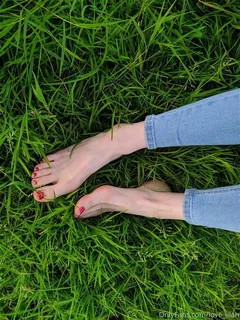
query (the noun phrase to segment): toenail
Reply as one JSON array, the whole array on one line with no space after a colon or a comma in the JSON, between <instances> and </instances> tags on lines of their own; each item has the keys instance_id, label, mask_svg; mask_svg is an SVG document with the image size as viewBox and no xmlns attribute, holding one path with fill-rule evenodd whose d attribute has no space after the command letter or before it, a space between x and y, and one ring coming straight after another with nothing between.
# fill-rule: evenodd
<instances>
[{"instance_id":1,"label":"toenail","mask_svg":"<svg viewBox=\"0 0 240 320\"><path fill-rule=\"evenodd\" d=\"M37 185L37 181L35 180L33 180L33 184L36 185Z\"/></svg>"},{"instance_id":2,"label":"toenail","mask_svg":"<svg viewBox=\"0 0 240 320\"><path fill-rule=\"evenodd\" d=\"M35 171L39 171L39 168L37 167L36 166Z\"/></svg>"},{"instance_id":3,"label":"toenail","mask_svg":"<svg viewBox=\"0 0 240 320\"><path fill-rule=\"evenodd\" d=\"M35 192L37 193L39 200L45 199L44 198L44 192L40 191Z\"/></svg>"},{"instance_id":4,"label":"toenail","mask_svg":"<svg viewBox=\"0 0 240 320\"><path fill-rule=\"evenodd\" d=\"M34 179L37 175L37 173L34 172L33 175Z\"/></svg>"},{"instance_id":5,"label":"toenail","mask_svg":"<svg viewBox=\"0 0 240 320\"><path fill-rule=\"evenodd\" d=\"M79 210L79 214L81 215L85 210L85 208L84 207L80 207Z\"/></svg>"},{"instance_id":6,"label":"toenail","mask_svg":"<svg viewBox=\"0 0 240 320\"><path fill-rule=\"evenodd\" d=\"M51 160L50 162L55 162L55 160Z\"/></svg>"}]
</instances>

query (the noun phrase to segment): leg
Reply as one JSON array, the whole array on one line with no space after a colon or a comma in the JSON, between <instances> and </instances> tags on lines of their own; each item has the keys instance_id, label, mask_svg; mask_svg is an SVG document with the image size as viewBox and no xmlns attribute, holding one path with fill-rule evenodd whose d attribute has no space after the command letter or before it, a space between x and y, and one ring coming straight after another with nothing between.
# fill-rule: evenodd
<instances>
[{"instance_id":1,"label":"leg","mask_svg":"<svg viewBox=\"0 0 240 320\"><path fill-rule=\"evenodd\" d=\"M240 202L240 185L237 186L218 188L206 190L187 189L184 194L164 192L146 192L146 188L126 189L122 189L109 186L100 187L91 194L84 197L78 202L75 211L75 216L81 218L86 218L98 215L103 212L116 210L135 214L164 219L176 219L185 220L192 224L219 228L232 231L240 232L240 216L239 212ZM213 145L236 144L240 144L240 90L238 89L209 98L196 103L167 112L157 116L152 115L147 117L145 121L145 126L146 144L149 149L153 149L158 147L188 145ZM104 204L101 199L105 199ZM138 136L141 138L140 131Z\"/></svg>"},{"instance_id":2,"label":"leg","mask_svg":"<svg viewBox=\"0 0 240 320\"><path fill-rule=\"evenodd\" d=\"M240 144L240 89L236 89L204 99L194 103L157 115L151 115L146 117L145 124L145 128L147 139L147 145L148 149L154 149L158 147L183 146L192 145L225 145Z\"/></svg>"},{"instance_id":3,"label":"leg","mask_svg":"<svg viewBox=\"0 0 240 320\"><path fill-rule=\"evenodd\" d=\"M91 138L83 140L80 144L70 147L48 156L49 165L44 158L42 162L36 166L32 175L32 186L38 188L34 193L34 198L38 201L45 202L75 190L93 173L111 161L138 150L145 148L153 149L159 147L191 145L213 145L236 144L240 143L240 89L230 91L200 101L156 116L152 115L146 117L145 121L133 124L124 124L114 126L113 130L103 133Z\"/></svg>"},{"instance_id":4,"label":"leg","mask_svg":"<svg viewBox=\"0 0 240 320\"><path fill-rule=\"evenodd\" d=\"M75 217L82 219L91 218L105 212L117 211L144 216L151 218L186 220L189 224L218 228L231 231L240 232L240 216L239 212L240 204L240 185L204 190L188 189L183 193L174 193L170 192L170 188L163 182L154 181L146 183L142 186L135 189L126 189L109 186L103 186L97 189L92 193L81 198L77 204L75 211Z\"/></svg>"},{"instance_id":5,"label":"leg","mask_svg":"<svg viewBox=\"0 0 240 320\"><path fill-rule=\"evenodd\" d=\"M229 186L223 187L204 190L190 189L186 189L184 196L183 208L184 216L187 222L191 224L218 228L231 231L240 232L240 185L235 185L233 186Z\"/></svg>"}]
</instances>

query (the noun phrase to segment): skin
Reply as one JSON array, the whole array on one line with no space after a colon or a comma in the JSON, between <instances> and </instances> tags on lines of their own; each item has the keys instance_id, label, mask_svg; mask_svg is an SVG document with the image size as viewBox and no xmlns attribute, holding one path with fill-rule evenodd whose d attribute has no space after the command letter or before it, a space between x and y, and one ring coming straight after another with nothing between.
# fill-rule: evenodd
<instances>
[{"instance_id":1,"label":"skin","mask_svg":"<svg viewBox=\"0 0 240 320\"><path fill-rule=\"evenodd\" d=\"M36 188L33 194L35 200L41 202L47 202L58 197L69 193L75 190L92 174L110 162L122 156L147 147L144 126L144 122L140 122L133 124L122 124L114 126L113 129L84 140L77 145L71 146L56 153L47 156L49 164L43 159L40 163L36 165L32 174L32 186ZM133 214L155 218L185 220L182 212L184 193L172 193L170 189L165 183L156 181L151 181L139 187L134 189L117 188L112 186L102 186L98 188L90 194L84 196L77 202L74 213L74 217L82 219L96 216L104 212L118 211Z\"/></svg>"}]
</instances>

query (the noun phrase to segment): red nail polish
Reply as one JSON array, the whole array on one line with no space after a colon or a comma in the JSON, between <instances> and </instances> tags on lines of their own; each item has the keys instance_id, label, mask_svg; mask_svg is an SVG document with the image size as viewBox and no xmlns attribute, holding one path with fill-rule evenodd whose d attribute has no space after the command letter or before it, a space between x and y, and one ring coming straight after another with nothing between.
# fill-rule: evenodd
<instances>
[{"instance_id":1,"label":"red nail polish","mask_svg":"<svg viewBox=\"0 0 240 320\"><path fill-rule=\"evenodd\" d=\"M55 162L55 160L51 160L50 162Z\"/></svg>"},{"instance_id":2,"label":"red nail polish","mask_svg":"<svg viewBox=\"0 0 240 320\"><path fill-rule=\"evenodd\" d=\"M34 179L37 175L37 173L34 172L33 175Z\"/></svg>"},{"instance_id":3,"label":"red nail polish","mask_svg":"<svg viewBox=\"0 0 240 320\"><path fill-rule=\"evenodd\" d=\"M44 192L40 191L35 192L37 193L39 200L45 199L44 198Z\"/></svg>"},{"instance_id":4,"label":"red nail polish","mask_svg":"<svg viewBox=\"0 0 240 320\"><path fill-rule=\"evenodd\" d=\"M79 210L79 214L81 215L85 210L85 208L84 207L80 207Z\"/></svg>"},{"instance_id":5,"label":"red nail polish","mask_svg":"<svg viewBox=\"0 0 240 320\"><path fill-rule=\"evenodd\" d=\"M39 171L39 168L37 167L36 166L35 171Z\"/></svg>"},{"instance_id":6,"label":"red nail polish","mask_svg":"<svg viewBox=\"0 0 240 320\"><path fill-rule=\"evenodd\" d=\"M35 180L33 180L34 185L37 185L37 181Z\"/></svg>"}]
</instances>

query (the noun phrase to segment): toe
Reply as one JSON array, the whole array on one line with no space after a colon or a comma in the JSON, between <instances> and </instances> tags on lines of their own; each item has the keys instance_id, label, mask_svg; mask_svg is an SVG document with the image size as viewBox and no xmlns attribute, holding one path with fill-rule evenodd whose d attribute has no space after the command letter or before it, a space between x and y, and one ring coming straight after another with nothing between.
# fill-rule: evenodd
<instances>
[{"instance_id":1,"label":"toe","mask_svg":"<svg viewBox=\"0 0 240 320\"><path fill-rule=\"evenodd\" d=\"M54 153L56 154L51 154L46 156L46 158L47 158L49 162L53 162L60 158L58 154L59 153ZM40 163L45 163L46 162L45 158L43 158Z\"/></svg>"},{"instance_id":2,"label":"toe","mask_svg":"<svg viewBox=\"0 0 240 320\"><path fill-rule=\"evenodd\" d=\"M91 195L86 195L82 197L77 203L74 210L74 217L79 219L82 213L87 211L87 209L91 208L93 204L93 199L90 198L92 198Z\"/></svg>"},{"instance_id":3,"label":"toe","mask_svg":"<svg viewBox=\"0 0 240 320\"><path fill-rule=\"evenodd\" d=\"M101 207L100 204L103 203L108 203L111 196L111 192L113 187L109 186L101 186L95 190L90 194L86 195L79 200L76 205L74 211L74 216L77 218L84 218L88 216L89 211L91 211L95 206L99 205L99 209Z\"/></svg>"},{"instance_id":4,"label":"toe","mask_svg":"<svg viewBox=\"0 0 240 320\"><path fill-rule=\"evenodd\" d=\"M64 149L63 149L53 154L50 154L45 157L47 158L49 162L55 162L61 159L62 159L63 156L68 154L68 148ZM46 160L43 158L40 163L46 163Z\"/></svg>"},{"instance_id":5,"label":"toe","mask_svg":"<svg viewBox=\"0 0 240 320\"><path fill-rule=\"evenodd\" d=\"M48 202L56 198L54 190L52 187L45 187L43 188L37 189L33 194L34 199L39 202Z\"/></svg>"},{"instance_id":6,"label":"toe","mask_svg":"<svg viewBox=\"0 0 240 320\"><path fill-rule=\"evenodd\" d=\"M45 168L47 169L43 169L38 171L38 170L33 172L32 174L32 178L35 179L45 176L52 174L52 168Z\"/></svg>"},{"instance_id":7,"label":"toe","mask_svg":"<svg viewBox=\"0 0 240 320\"><path fill-rule=\"evenodd\" d=\"M52 175L48 175L46 176L41 177L37 178L34 178L32 181L32 186L35 187L39 187L45 185L52 184L50 183L55 183L57 179L56 176Z\"/></svg>"},{"instance_id":8,"label":"toe","mask_svg":"<svg viewBox=\"0 0 240 320\"><path fill-rule=\"evenodd\" d=\"M55 199L61 195L59 192L59 188L58 184L50 186L40 188L33 192L33 196L36 201L41 202L48 202L54 199Z\"/></svg>"},{"instance_id":9,"label":"toe","mask_svg":"<svg viewBox=\"0 0 240 320\"><path fill-rule=\"evenodd\" d=\"M64 157L63 157L59 159L54 161L49 161L49 165L45 160L43 160L38 164L34 167L34 172L37 172L44 169L49 168L58 168L63 164L66 162Z\"/></svg>"},{"instance_id":10,"label":"toe","mask_svg":"<svg viewBox=\"0 0 240 320\"><path fill-rule=\"evenodd\" d=\"M55 162L50 162L50 167L47 162L43 161L45 162L41 162L34 167L34 172L37 172L44 169L54 167Z\"/></svg>"}]
</instances>

